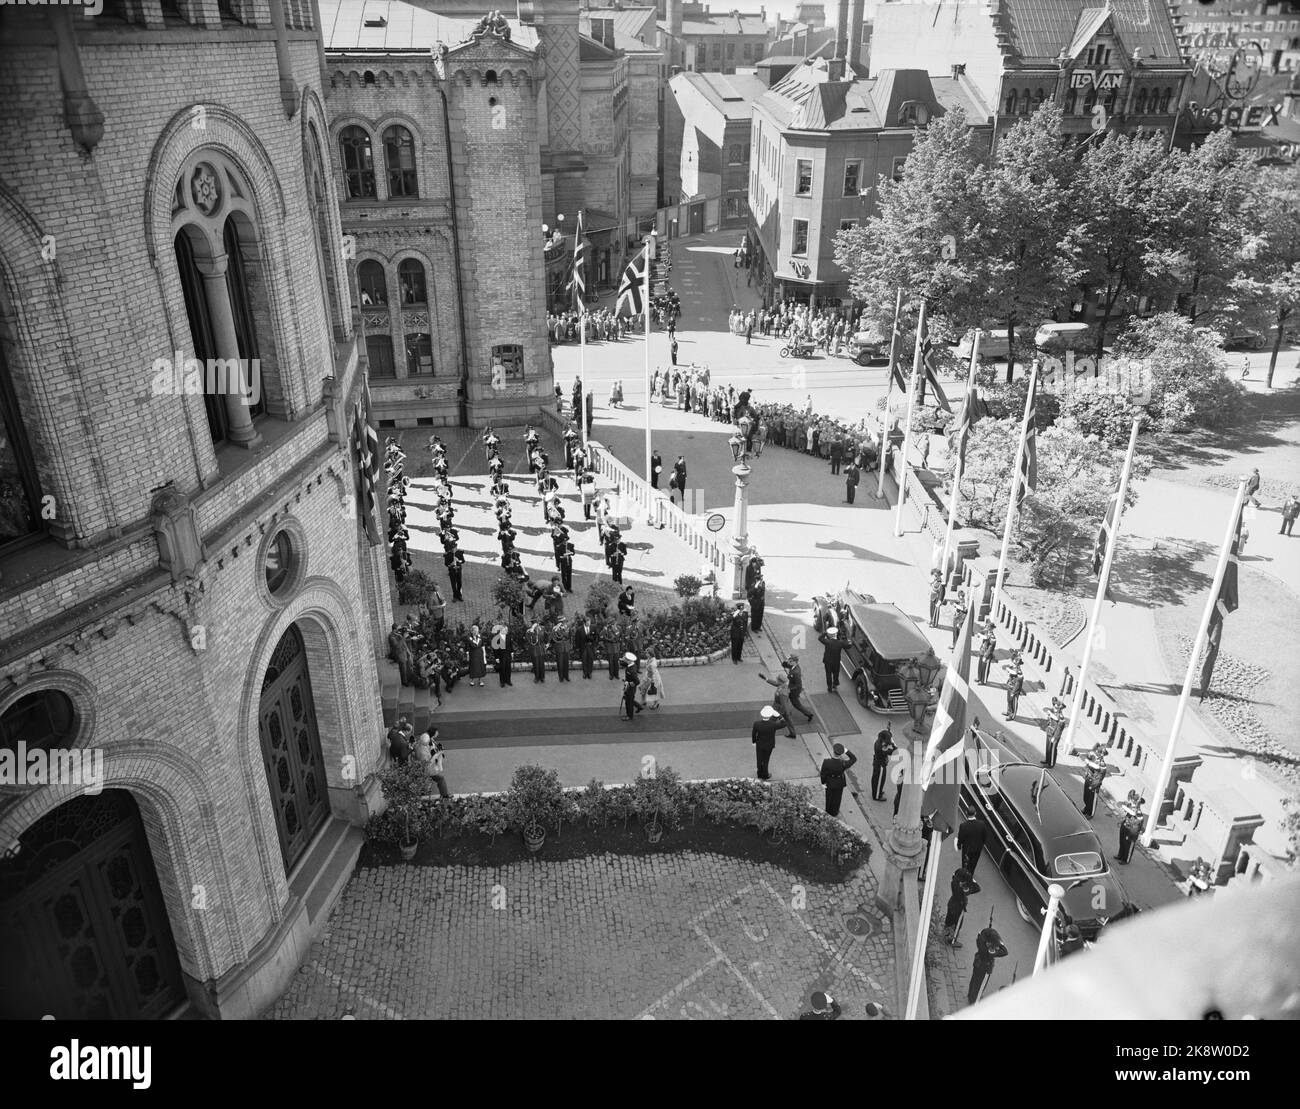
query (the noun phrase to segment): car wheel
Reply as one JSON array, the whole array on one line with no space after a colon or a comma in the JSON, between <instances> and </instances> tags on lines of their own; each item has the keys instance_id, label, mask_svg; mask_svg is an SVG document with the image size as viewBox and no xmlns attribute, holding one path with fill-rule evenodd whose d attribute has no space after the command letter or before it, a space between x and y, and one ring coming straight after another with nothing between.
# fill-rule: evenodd
<instances>
[{"instance_id":1,"label":"car wheel","mask_svg":"<svg viewBox=\"0 0 1300 1109\"><path fill-rule=\"evenodd\" d=\"M865 708L870 708L870 694L868 685L864 677L858 676L854 683L856 696L859 704Z\"/></svg>"},{"instance_id":2,"label":"car wheel","mask_svg":"<svg viewBox=\"0 0 1300 1109\"><path fill-rule=\"evenodd\" d=\"M870 361L870 355L864 351L854 355L854 361L859 365L864 367L868 365Z\"/></svg>"},{"instance_id":3,"label":"car wheel","mask_svg":"<svg viewBox=\"0 0 1300 1109\"><path fill-rule=\"evenodd\" d=\"M1031 916L1027 907L1018 895L1016 901L1017 910L1022 919L1033 928L1041 929L1042 925L1041 921Z\"/></svg>"},{"instance_id":4,"label":"car wheel","mask_svg":"<svg viewBox=\"0 0 1300 1109\"><path fill-rule=\"evenodd\" d=\"M780 357L790 357L791 351L788 346L780 349Z\"/></svg>"}]
</instances>

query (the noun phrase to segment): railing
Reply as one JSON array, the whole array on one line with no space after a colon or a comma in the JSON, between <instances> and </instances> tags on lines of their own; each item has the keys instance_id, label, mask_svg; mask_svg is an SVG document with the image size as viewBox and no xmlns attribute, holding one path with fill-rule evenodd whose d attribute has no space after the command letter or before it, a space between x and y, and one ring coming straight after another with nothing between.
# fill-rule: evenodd
<instances>
[{"instance_id":1,"label":"railing","mask_svg":"<svg viewBox=\"0 0 1300 1109\"><path fill-rule=\"evenodd\" d=\"M930 491L918 478L913 467L906 468L906 483L907 505L911 510L921 529L929 533L936 542L941 542L945 539L946 519L943 509L936 504Z\"/></svg>"}]
</instances>

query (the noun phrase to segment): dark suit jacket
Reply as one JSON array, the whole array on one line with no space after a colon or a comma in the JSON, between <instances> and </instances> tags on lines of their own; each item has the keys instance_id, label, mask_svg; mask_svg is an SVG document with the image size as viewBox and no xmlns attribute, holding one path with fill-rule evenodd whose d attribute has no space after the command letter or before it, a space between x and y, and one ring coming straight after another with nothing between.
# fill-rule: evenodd
<instances>
[{"instance_id":1,"label":"dark suit jacket","mask_svg":"<svg viewBox=\"0 0 1300 1109\"><path fill-rule=\"evenodd\" d=\"M842 652L847 645L847 641L838 639L823 632L819 637L819 641L824 645L823 660L824 664L838 668Z\"/></svg>"},{"instance_id":2,"label":"dark suit jacket","mask_svg":"<svg viewBox=\"0 0 1300 1109\"><path fill-rule=\"evenodd\" d=\"M778 717L771 719L758 718L753 724L751 742L760 750L772 751L776 744L776 731L783 726L783 717Z\"/></svg>"},{"instance_id":3,"label":"dark suit jacket","mask_svg":"<svg viewBox=\"0 0 1300 1109\"><path fill-rule=\"evenodd\" d=\"M983 849L988 831L987 824L981 820L973 818L962 822L958 829L957 842L958 847L963 850L969 850Z\"/></svg>"},{"instance_id":4,"label":"dark suit jacket","mask_svg":"<svg viewBox=\"0 0 1300 1109\"><path fill-rule=\"evenodd\" d=\"M857 756L847 750L843 757L831 757L824 760L820 770L820 779L822 784L826 786L838 786L843 787L847 784L845 776L847 770L855 764Z\"/></svg>"}]
</instances>

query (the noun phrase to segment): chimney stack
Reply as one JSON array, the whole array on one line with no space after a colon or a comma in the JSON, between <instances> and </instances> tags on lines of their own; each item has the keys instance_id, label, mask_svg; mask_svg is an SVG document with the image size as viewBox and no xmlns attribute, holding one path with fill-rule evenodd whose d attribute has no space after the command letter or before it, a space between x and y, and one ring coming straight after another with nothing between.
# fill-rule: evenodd
<instances>
[{"instance_id":1,"label":"chimney stack","mask_svg":"<svg viewBox=\"0 0 1300 1109\"><path fill-rule=\"evenodd\" d=\"M849 44L847 57L850 70L855 65L865 69L867 60L862 57L862 45L864 22L864 0L851 0L851 10L848 28L849 38Z\"/></svg>"},{"instance_id":2,"label":"chimney stack","mask_svg":"<svg viewBox=\"0 0 1300 1109\"><path fill-rule=\"evenodd\" d=\"M668 52L670 65L681 65L683 61L682 56L682 43L681 39L683 23L682 0L666 0L666 20L668 24L669 46Z\"/></svg>"},{"instance_id":3,"label":"chimney stack","mask_svg":"<svg viewBox=\"0 0 1300 1109\"><path fill-rule=\"evenodd\" d=\"M837 0L835 45L834 58L842 60L848 58L849 40L849 8L850 0Z\"/></svg>"}]
</instances>

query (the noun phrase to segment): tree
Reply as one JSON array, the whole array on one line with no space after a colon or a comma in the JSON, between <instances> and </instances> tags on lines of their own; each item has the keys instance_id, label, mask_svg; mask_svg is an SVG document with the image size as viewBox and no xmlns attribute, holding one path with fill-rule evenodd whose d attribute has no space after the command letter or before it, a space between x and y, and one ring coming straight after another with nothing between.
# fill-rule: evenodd
<instances>
[{"instance_id":1,"label":"tree","mask_svg":"<svg viewBox=\"0 0 1300 1109\"><path fill-rule=\"evenodd\" d=\"M1194 327L1188 318L1168 311L1144 320L1133 320L1115 343L1116 357L1134 359L1145 378L1150 396L1146 411L1154 426L1165 432L1178 432L1194 426L1219 427L1232 423L1241 412L1244 389L1228 377L1221 335L1207 328Z\"/></svg>"},{"instance_id":2,"label":"tree","mask_svg":"<svg viewBox=\"0 0 1300 1109\"><path fill-rule=\"evenodd\" d=\"M1164 141L1157 136L1143 139L1109 132L1099 144L1089 145L1080 163L1071 198L1079 217L1070 235L1070 246L1079 252L1080 284L1086 294L1096 294L1101 314L1094 356L1102 358L1107 326L1128 298L1148 291L1166 270L1172 196Z\"/></svg>"},{"instance_id":3,"label":"tree","mask_svg":"<svg viewBox=\"0 0 1300 1109\"><path fill-rule=\"evenodd\" d=\"M1268 314L1276 330L1265 384L1271 389L1277 360L1289 320L1300 312L1300 184L1293 170L1267 168L1257 178L1247 209L1247 218L1254 231L1248 238L1243 251L1243 267L1234 284L1234 289L1246 303Z\"/></svg>"},{"instance_id":4,"label":"tree","mask_svg":"<svg viewBox=\"0 0 1300 1109\"><path fill-rule=\"evenodd\" d=\"M915 143L898 182L881 178L878 187L878 212L859 226L838 233L835 240L835 260L849 275L853 295L865 303L865 319L885 336L891 333L896 290L904 289L905 312L914 318L920 298L927 300L932 329L942 333L964 329L965 321L948 319L952 304L960 302L972 280L970 241L981 214L976 174L987 154L970 129L963 111L954 108L916 133Z\"/></svg>"},{"instance_id":5,"label":"tree","mask_svg":"<svg viewBox=\"0 0 1300 1109\"><path fill-rule=\"evenodd\" d=\"M1289 870L1300 870L1300 795L1295 795L1284 799L1285 816L1282 823L1282 831L1286 835L1288 849L1287 864Z\"/></svg>"},{"instance_id":6,"label":"tree","mask_svg":"<svg viewBox=\"0 0 1300 1109\"><path fill-rule=\"evenodd\" d=\"M1037 437L1038 489L1024 498L1013 539L1029 560L1034 583L1044 584L1053 560L1077 537L1094 533L1123 467L1124 453L1070 427L1057 425L1040 432ZM1013 478L1012 467L1020 429L1019 420L985 420L977 425L968 448L962 486L962 502L968 512L968 524L1000 533L1004 524ZM1133 478L1141 478L1149 469L1149 461L1139 455L1134 459ZM1136 503L1138 482L1130 480L1125 506Z\"/></svg>"},{"instance_id":7,"label":"tree","mask_svg":"<svg viewBox=\"0 0 1300 1109\"><path fill-rule=\"evenodd\" d=\"M1059 426L1076 430L1082 435L1095 437L1109 447L1126 449L1134 418L1145 418L1142 409L1130 402L1127 396L1110 390L1105 378L1083 380L1074 383L1061 401Z\"/></svg>"},{"instance_id":8,"label":"tree","mask_svg":"<svg viewBox=\"0 0 1300 1109\"><path fill-rule=\"evenodd\" d=\"M1069 190L1078 165L1064 151L1061 138L1061 111L1049 102L1031 117L1021 120L998 141L996 163L975 175L981 217L967 249L975 278L964 291L970 300L959 314L978 322L993 318L1005 324L1013 356L1007 359L1006 381L1013 381L1016 326L1024 323L1034 327L1062 303L1079 277L1075 245L1069 234L1074 212Z\"/></svg>"}]
</instances>

